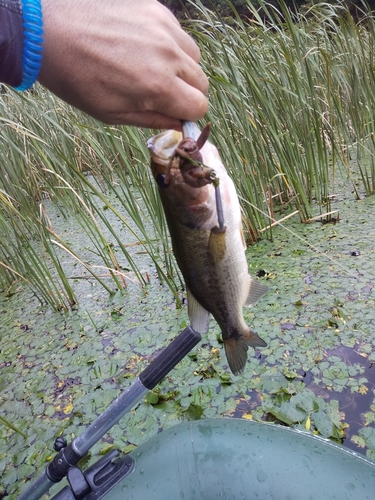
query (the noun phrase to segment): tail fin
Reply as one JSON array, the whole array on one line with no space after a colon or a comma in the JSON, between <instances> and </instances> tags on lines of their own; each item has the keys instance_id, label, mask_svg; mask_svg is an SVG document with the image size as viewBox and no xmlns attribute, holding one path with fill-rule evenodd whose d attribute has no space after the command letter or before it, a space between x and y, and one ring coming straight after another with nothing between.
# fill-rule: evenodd
<instances>
[{"instance_id":1,"label":"tail fin","mask_svg":"<svg viewBox=\"0 0 375 500\"><path fill-rule=\"evenodd\" d=\"M267 346L266 342L262 339L254 332L251 329L247 328L246 332L237 338L230 338L224 339L224 344L226 355L230 369L234 375L240 375L244 370L246 363L248 346L255 347L263 347Z\"/></svg>"}]
</instances>

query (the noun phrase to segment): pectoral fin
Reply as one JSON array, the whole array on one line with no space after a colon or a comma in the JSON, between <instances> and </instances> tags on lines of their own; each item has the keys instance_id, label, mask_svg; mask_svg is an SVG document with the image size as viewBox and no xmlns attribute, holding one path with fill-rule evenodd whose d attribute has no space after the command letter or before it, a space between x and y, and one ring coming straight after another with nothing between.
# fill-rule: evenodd
<instances>
[{"instance_id":1,"label":"pectoral fin","mask_svg":"<svg viewBox=\"0 0 375 500\"><path fill-rule=\"evenodd\" d=\"M254 304L260 297L268 291L268 287L264 285L260 282L251 278L252 277L248 276L249 282L249 290L247 298L245 305L249 306L250 305Z\"/></svg>"},{"instance_id":2,"label":"pectoral fin","mask_svg":"<svg viewBox=\"0 0 375 500\"><path fill-rule=\"evenodd\" d=\"M203 334L207 332L208 330L210 318L210 314L207 310L202 307L188 288L187 289L188 313L192 328L197 332Z\"/></svg>"},{"instance_id":3,"label":"pectoral fin","mask_svg":"<svg viewBox=\"0 0 375 500\"><path fill-rule=\"evenodd\" d=\"M208 243L208 252L214 263L221 261L224 257L226 252L226 228L220 229L219 227L215 226L211 231Z\"/></svg>"}]
</instances>

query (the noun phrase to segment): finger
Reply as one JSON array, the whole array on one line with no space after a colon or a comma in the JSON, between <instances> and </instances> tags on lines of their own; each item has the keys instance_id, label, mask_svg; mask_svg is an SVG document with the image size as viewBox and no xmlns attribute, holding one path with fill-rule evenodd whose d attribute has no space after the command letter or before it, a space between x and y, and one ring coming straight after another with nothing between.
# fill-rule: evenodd
<instances>
[{"instance_id":1,"label":"finger","mask_svg":"<svg viewBox=\"0 0 375 500\"><path fill-rule=\"evenodd\" d=\"M178 26L180 26L180 24L176 17L175 16L167 7L163 5L158 1L157 4L155 1L154 7L156 7L162 11L162 15L161 17L165 19L168 18ZM150 7L148 7L148 10L150 10Z\"/></svg>"},{"instance_id":2,"label":"finger","mask_svg":"<svg viewBox=\"0 0 375 500\"><path fill-rule=\"evenodd\" d=\"M161 8L168 10L168 17L163 18L165 23L164 28L164 33L169 33L170 37L174 40L183 51L197 63L200 61L201 54L199 48L197 44L191 36L185 31L181 27L178 21L170 11L165 7L159 4Z\"/></svg>"},{"instance_id":3,"label":"finger","mask_svg":"<svg viewBox=\"0 0 375 500\"><path fill-rule=\"evenodd\" d=\"M198 89L192 86L180 78L176 77L168 91L168 93L157 100L152 110L157 112L161 112L166 115L181 120L188 120L195 121L203 117L208 108L207 96Z\"/></svg>"},{"instance_id":4,"label":"finger","mask_svg":"<svg viewBox=\"0 0 375 500\"><path fill-rule=\"evenodd\" d=\"M177 75L181 80L185 82L189 85L199 90L204 94L208 92L209 83L208 79L201 67L190 59L189 57L185 57L183 63L178 70Z\"/></svg>"},{"instance_id":5,"label":"finger","mask_svg":"<svg viewBox=\"0 0 375 500\"><path fill-rule=\"evenodd\" d=\"M125 125L156 129L170 129L181 130L181 120L176 119L158 112L147 111L142 113L136 112L114 112L106 116L105 122L111 125Z\"/></svg>"},{"instance_id":6,"label":"finger","mask_svg":"<svg viewBox=\"0 0 375 500\"><path fill-rule=\"evenodd\" d=\"M189 34L184 31L181 28L179 32L176 36L176 41L179 46L194 62L199 63L201 57L201 53L198 45Z\"/></svg>"}]
</instances>

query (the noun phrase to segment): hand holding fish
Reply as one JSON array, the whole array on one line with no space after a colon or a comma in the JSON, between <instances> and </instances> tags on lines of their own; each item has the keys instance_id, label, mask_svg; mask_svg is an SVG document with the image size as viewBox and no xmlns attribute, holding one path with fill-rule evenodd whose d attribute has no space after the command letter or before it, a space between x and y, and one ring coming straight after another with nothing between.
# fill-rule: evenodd
<instances>
[{"instance_id":1,"label":"hand holding fish","mask_svg":"<svg viewBox=\"0 0 375 500\"><path fill-rule=\"evenodd\" d=\"M221 328L226 354L230 368L235 375L242 373L246 364L248 346L266 346L265 342L244 323L242 307L254 303L268 288L249 276L245 252L246 247L242 230L241 211L234 185L221 161L217 150L208 139L209 128L203 129L202 134L196 124L189 124L193 137L182 138L182 134L173 130L169 130L151 138L148 142L151 158L151 169L157 183L171 237L174 254L185 280L188 302L188 312L192 327L200 333L206 333L211 313ZM224 223L219 218L212 171L220 181L220 190Z\"/></svg>"},{"instance_id":2,"label":"hand holding fish","mask_svg":"<svg viewBox=\"0 0 375 500\"><path fill-rule=\"evenodd\" d=\"M134 125L153 128L179 128L183 119L195 120L202 117L207 109L207 100L205 96L208 86L208 80L199 66L200 54L199 48L190 36L182 30L178 22L169 10L155 0L78 0L43 0L44 40L44 52L41 71L38 80L51 91L69 103L106 123Z\"/></svg>"}]
</instances>

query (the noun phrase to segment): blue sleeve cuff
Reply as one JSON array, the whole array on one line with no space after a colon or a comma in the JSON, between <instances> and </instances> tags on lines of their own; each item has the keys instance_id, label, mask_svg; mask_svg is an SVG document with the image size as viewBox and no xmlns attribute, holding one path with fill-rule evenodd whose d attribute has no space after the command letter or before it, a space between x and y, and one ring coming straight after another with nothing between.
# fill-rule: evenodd
<instances>
[{"instance_id":1,"label":"blue sleeve cuff","mask_svg":"<svg viewBox=\"0 0 375 500\"><path fill-rule=\"evenodd\" d=\"M22 66L23 78L21 84L15 88L20 91L26 90L32 86L37 79L41 68L43 54L43 24L41 0L22 0L23 28L23 43Z\"/></svg>"}]
</instances>

